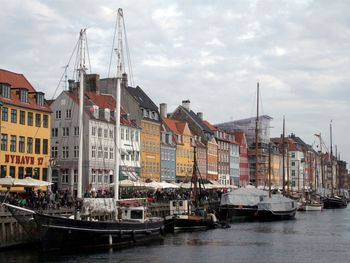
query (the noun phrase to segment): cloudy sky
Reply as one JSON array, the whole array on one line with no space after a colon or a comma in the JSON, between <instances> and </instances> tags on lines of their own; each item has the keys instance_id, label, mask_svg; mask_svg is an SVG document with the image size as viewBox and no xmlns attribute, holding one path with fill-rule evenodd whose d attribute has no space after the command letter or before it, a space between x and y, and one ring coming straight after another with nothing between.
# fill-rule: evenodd
<instances>
[{"instance_id":1,"label":"cloudy sky","mask_svg":"<svg viewBox=\"0 0 350 263\"><path fill-rule=\"evenodd\" d=\"M87 35L91 65L88 69L107 78L117 9L123 8L135 84L143 88L156 104L164 102L168 104L168 110L172 111L184 99L190 99L192 110L204 112L204 118L213 123L217 123L255 116L256 82L260 82L261 98L261 113L273 117L271 133L274 137L282 133L282 119L285 114L287 134L294 133L308 143L315 146L319 144L313 134L320 133L329 146L329 123L333 120L333 140L343 160L350 161L350 141L347 136L350 129L349 113L350 55L350 1L332 0L280 0L184 1L129 0L125 1L66 0L56 1L39 1L1 0L0 19L0 67L24 74L37 90L45 92L47 100L55 97L65 88L59 81L63 73L63 66L67 64L76 43L81 28L87 28ZM72 75L74 65L73 61L68 67L68 78ZM116 64L113 59L112 66Z\"/></svg>"}]
</instances>

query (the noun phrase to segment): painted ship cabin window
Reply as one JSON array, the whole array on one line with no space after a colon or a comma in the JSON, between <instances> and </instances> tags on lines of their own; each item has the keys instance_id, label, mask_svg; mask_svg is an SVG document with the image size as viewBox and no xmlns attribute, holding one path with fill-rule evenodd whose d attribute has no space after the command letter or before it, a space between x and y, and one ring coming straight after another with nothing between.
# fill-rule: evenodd
<instances>
[{"instance_id":1,"label":"painted ship cabin window","mask_svg":"<svg viewBox=\"0 0 350 263\"><path fill-rule=\"evenodd\" d=\"M9 100L10 96L10 86L8 84L4 83L0 83L0 93L3 98L8 98Z\"/></svg>"},{"instance_id":2,"label":"painted ship cabin window","mask_svg":"<svg viewBox=\"0 0 350 263\"><path fill-rule=\"evenodd\" d=\"M130 218L133 219L143 219L143 210L131 210L130 213Z\"/></svg>"}]
</instances>

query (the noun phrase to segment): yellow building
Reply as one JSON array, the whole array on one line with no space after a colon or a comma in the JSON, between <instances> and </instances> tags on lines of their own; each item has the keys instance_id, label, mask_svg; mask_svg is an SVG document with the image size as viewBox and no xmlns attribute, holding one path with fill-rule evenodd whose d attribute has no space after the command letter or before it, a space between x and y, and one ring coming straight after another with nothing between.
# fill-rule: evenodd
<instances>
[{"instance_id":1,"label":"yellow building","mask_svg":"<svg viewBox=\"0 0 350 263\"><path fill-rule=\"evenodd\" d=\"M160 179L160 123L150 121L143 119L141 122L142 131L140 135L141 147L140 156L141 154L141 177L144 179L149 179L159 181Z\"/></svg>"},{"instance_id":2,"label":"yellow building","mask_svg":"<svg viewBox=\"0 0 350 263\"><path fill-rule=\"evenodd\" d=\"M44 93L36 91L24 75L0 69L0 108L1 112L0 116L1 140L0 163L1 167L0 172L0 177L10 176L16 178L23 178L27 176L42 180L48 180L48 170L50 155L50 109L47 105L44 98Z\"/></svg>"},{"instance_id":3,"label":"yellow building","mask_svg":"<svg viewBox=\"0 0 350 263\"><path fill-rule=\"evenodd\" d=\"M125 100L126 108L129 112L138 112L141 114L141 127L140 140L141 146L140 150L141 168L141 178L145 180L149 179L155 181L160 181L160 139L161 135L160 131L161 125L158 108L142 89L138 86L134 88L129 86L126 83L127 91L131 96L138 106L132 107L133 103L129 100ZM139 118L140 116L133 116Z\"/></svg>"},{"instance_id":4,"label":"yellow building","mask_svg":"<svg viewBox=\"0 0 350 263\"><path fill-rule=\"evenodd\" d=\"M185 122L175 120L163 117L162 120L166 128L173 133L174 139L176 143L176 179L178 180L185 181L190 179L192 175L193 171L194 155L194 149L192 143L192 134L187 123Z\"/></svg>"}]
</instances>

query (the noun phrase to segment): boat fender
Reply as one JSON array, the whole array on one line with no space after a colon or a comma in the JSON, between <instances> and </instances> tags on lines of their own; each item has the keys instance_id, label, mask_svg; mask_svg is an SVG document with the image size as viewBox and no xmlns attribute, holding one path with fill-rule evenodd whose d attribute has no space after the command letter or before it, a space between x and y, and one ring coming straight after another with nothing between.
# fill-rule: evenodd
<instances>
[{"instance_id":1,"label":"boat fender","mask_svg":"<svg viewBox=\"0 0 350 263\"><path fill-rule=\"evenodd\" d=\"M212 220L214 223L217 222L218 222L216 215L212 213L208 214L210 215Z\"/></svg>"}]
</instances>

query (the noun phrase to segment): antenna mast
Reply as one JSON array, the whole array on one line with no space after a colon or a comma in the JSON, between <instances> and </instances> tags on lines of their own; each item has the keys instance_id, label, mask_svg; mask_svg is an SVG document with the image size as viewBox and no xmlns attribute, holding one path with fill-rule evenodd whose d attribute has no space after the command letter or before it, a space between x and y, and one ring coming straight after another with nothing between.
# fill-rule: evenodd
<instances>
[{"instance_id":1,"label":"antenna mast","mask_svg":"<svg viewBox=\"0 0 350 263\"><path fill-rule=\"evenodd\" d=\"M258 151L258 137L259 127L258 129L259 121L259 82L257 82L257 113L256 117L255 134L255 155L256 159L255 168L255 185L257 188L258 184L258 172L259 168Z\"/></svg>"}]
</instances>

